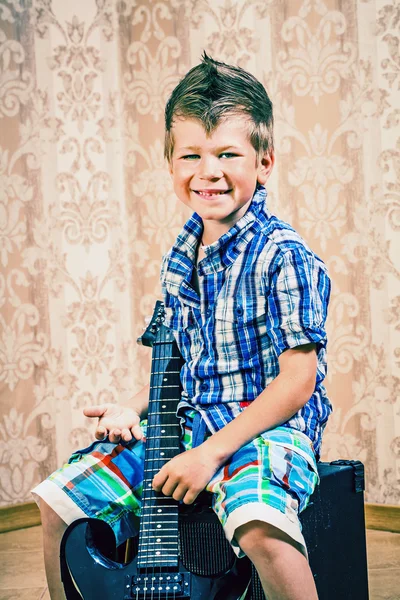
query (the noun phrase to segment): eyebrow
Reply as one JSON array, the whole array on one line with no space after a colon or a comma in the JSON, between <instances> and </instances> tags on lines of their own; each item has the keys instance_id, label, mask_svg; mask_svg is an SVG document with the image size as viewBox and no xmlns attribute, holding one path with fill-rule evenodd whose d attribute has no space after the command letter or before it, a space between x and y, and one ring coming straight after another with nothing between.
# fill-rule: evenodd
<instances>
[{"instance_id":1,"label":"eyebrow","mask_svg":"<svg viewBox=\"0 0 400 600\"><path fill-rule=\"evenodd\" d=\"M229 149L233 149L240 150L240 147L236 145L232 144L230 145L222 146L218 148L216 148L216 151L220 153L225 151ZM182 152L187 150L199 152L198 151L202 149L198 146L184 146L182 147L177 149L178 152Z\"/></svg>"}]
</instances>

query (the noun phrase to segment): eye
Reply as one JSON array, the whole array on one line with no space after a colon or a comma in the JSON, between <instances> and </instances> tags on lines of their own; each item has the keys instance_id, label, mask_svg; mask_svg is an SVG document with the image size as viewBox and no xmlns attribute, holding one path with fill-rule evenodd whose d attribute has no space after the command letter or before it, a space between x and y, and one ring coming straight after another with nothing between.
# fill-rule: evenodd
<instances>
[{"instance_id":1,"label":"eye","mask_svg":"<svg viewBox=\"0 0 400 600\"><path fill-rule=\"evenodd\" d=\"M200 158L201 157L197 154L188 154L190 155L185 155L181 157L182 159L187 160L195 160Z\"/></svg>"},{"instance_id":2,"label":"eye","mask_svg":"<svg viewBox=\"0 0 400 600\"><path fill-rule=\"evenodd\" d=\"M230 152L224 152L220 154L220 158L233 158L238 156L237 154Z\"/></svg>"}]
</instances>

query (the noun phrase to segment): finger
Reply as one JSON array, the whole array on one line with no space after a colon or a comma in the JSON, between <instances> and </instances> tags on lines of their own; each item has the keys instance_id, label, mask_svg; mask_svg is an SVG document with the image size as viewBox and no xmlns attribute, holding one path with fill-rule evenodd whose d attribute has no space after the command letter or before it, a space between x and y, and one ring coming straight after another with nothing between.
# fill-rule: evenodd
<instances>
[{"instance_id":1,"label":"finger","mask_svg":"<svg viewBox=\"0 0 400 600\"><path fill-rule=\"evenodd\" d=\"M96 428L95 435L96 439L100 441L104 440L107 436L107 430L103 427L101 426Z\"/></svg>"},{"instance_id":2,"label":"finger","mask_svg":"<svg viewBox=\"0 0 400 600\"><path fill-rule=\"evenodd\" d=\"M112 443L119 443L119 442L121 438L121 430L117 429L115 429L109 433L109 438Z\"/></svg>"},{"instance_id":3,"label":"finger","mask_svg":"<svg viewBox=\"0 0 400 600\"><path fill-rule=\"evenodd\" d=\"M178 501L182 500L184 498L188 491L186 486L181 484L176 487L172 495L173 498Z\"/></svg>"},{"instance_id":4,"label":"finger","mask_svg":"<svg viewBox=\"0 0 400 600\"><path fill-rule=\"evenodd\" d=\"M99 417L103 416L106 411L107 407L104 405L100 405L96 406L84 407L83 412L85 416L94 418L95 417Z\"/></svg>"},{"instance_id":5,"label":"finger","mask_svg":"<svg viewBox=\"0 0 400 600\"><path fill-rule=\"evenodd\" d=\"M121 434L122 439L126 442L128 442L132 440L132 436L131 431L127 428L123 428Z\"/></svg>"},{"instance_id":6,"label":"finger","mask_svg":"<svg viewBox=\"0 0 400 600\"><path fill-rule=\"evenodd\" d=\"M168 478L166 482L163 486L161 490L161 491L165 496L172 497L175 491L179 484L179 482L175 481L170 478Z\"/></svg>"},{"instance_id":7,"label":"finger","mask_svg":"<svg viewBox=\"0 0 400 600\"><path fill-rule=\"evenodd\" d=\"M154 490L160 492L168 478L168 474L162 469L154 476L152 484Z\"/></svg>"},{"instance_id":8,"label":"finger","mask_svg":"<svg viewBox=\"0 0 400 600\"><path fill-rule=\"evenodd\" d=\"M136 425L131 428L131 432L134 438L138 440L141 440L143 437L143 432L140 426L138 425Z\"/></svg>"},{"instance_id":9,"label":"finger","mask_svg":"<svg viewBox=\"0 0 400 600\"><path fill-rule=\"evenodd\" d=\"M182 499L184 504L189 505L193 503L196 499L198 496L200 492L195 492L189 489Z\"/></svg>"}]
</instances>

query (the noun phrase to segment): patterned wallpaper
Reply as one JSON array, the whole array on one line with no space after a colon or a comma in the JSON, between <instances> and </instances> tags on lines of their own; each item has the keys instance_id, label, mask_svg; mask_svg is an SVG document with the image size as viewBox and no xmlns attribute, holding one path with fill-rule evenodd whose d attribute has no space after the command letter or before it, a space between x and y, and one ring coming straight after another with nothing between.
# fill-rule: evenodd
<instances>
[{"instance_id":1,"label":"patterned wallpaper","mask_svg":"<svg viewBox=\"0 0 400 600\"><path fill-rule=\"evenodd\" d=\"M135 343L159 293L158 274L160 260L188 215L175 198L163 158L163 106L169 94L186 70L198 62L203 48L219 59L242 65L263 81L275 105L277 165L269 186L271 208L295 226L328 265L334 284L329 319L329 390L335 409L325 434L323 459L352 458L366 462L367 501L400 505L400 241L400 110L399 1L395 0L129 0L0 0L0 505L10 505L30 500L29 489L67 458L73 448L89 445L93 429L81 413L84 405L128 400L147 380L150 354Z\"/></svg>"}]
</instances>

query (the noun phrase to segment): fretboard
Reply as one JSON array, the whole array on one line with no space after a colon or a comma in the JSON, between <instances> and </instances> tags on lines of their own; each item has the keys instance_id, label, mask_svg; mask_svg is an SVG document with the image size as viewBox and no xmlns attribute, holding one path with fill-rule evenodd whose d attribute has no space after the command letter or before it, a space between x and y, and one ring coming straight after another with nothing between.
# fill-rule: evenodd
<instances>
[{"instance_id":1,"label":"fretboard","mask_svg":"<svg viewBox=\"0 0 400 600\"><path fill-rule=\"evenodd\" d=\"M140 525L137 568L140 569L177 566L178 562L178 502L153 490L152 481L154 476L166 462L180 452L180 427L175 413L181 394L180 375L182 359L171 331L162 325L153 346L150 386L150 395L146 441L142 503L142 513Z\"/></svg>"}]
</instances>

